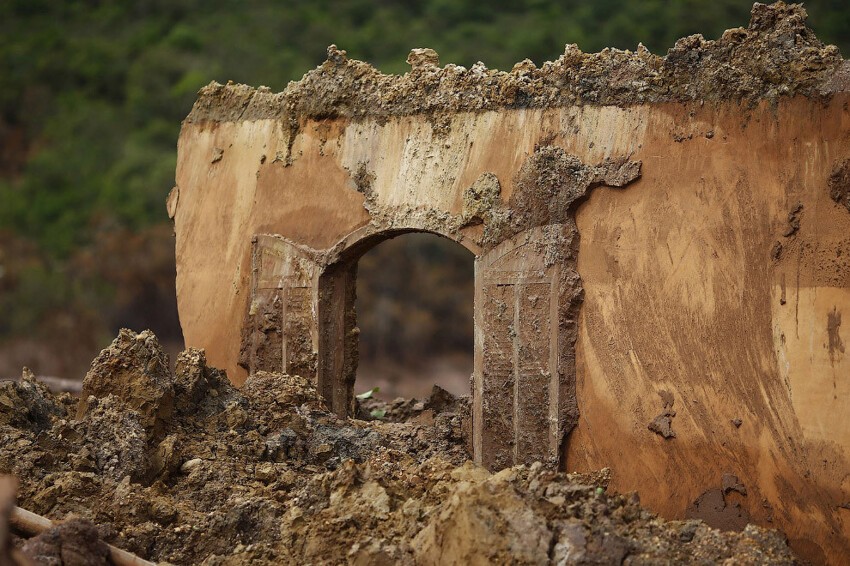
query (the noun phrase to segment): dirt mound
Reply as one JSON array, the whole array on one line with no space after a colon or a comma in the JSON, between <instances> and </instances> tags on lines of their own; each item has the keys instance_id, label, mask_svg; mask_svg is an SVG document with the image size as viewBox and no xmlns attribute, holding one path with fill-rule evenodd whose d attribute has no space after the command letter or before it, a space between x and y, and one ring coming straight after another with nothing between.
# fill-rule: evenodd
<instances>
[{"instance_id":1,"label":"dirt mound","mask_svg":"<svg viewBox=\"0 0 850 566\"><path fill-rule=\"evenodd\" d=\"M62 529L24 543L22 550L32 557L64 555L78 547L101 557L104 541L149 559L179 564L316 563L386 564L501 563L620 563L626 556L633 564L689 561L791 564L792 556L781 534L751 526L738 533L721 533L697 521L663 521L641 508L636 495L606 494L608 471L589 476L566 475L545 470L542 465L518 466L493 474L467 461L463 420L468 417L468 404L438 390L426 402L404 401L384 404L381 420L339 419L327 411L314 386L300 377L260 372L249 378L242 390L233 389L223 372L207 366L203 351L190 349L179 355L174 373L152 334L124 331L95 361L86 383L86 396L78 403L67 394L55 395L29 377L0 386L0 471L20 478L19 506L57 520L74 517Z\"/></svg>"},{"instance_id":2,"label":"dirt mound","mask_svg":"<svg viewBox=\"0 0 850 566\"><path fill-rule=\"evenodd\" d=\"M172 413L174 396L173 377L169 371L169 361L152 332L146 331L138 334L123 328L112 344L98 355L84 379L77 417L82 419L89 409L91 397L100 398L112 395L137 413L141 423L149 433L159 436L167 425Z\"/></svg>"}]
</instances>

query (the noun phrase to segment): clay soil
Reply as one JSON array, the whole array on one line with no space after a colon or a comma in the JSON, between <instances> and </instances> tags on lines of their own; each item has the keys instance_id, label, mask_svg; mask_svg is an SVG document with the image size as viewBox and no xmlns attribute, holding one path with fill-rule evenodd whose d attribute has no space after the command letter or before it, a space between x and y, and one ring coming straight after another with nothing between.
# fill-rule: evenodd
<instances>
[{"instance_id":1,"label":"clay soil","mask_svg":"<svg viewBox=\"0 0 850 566\"><path fill-rule=\"evenodd\" d=\"M203 351L189 349L179 355L174 372L153 333L124 331L93 361L80 398L53 394L25 371L21 381L0 384L0 472L18 478L18 506L65 523L28 542L22 533L11 532L11 548L0 548L0 564L23 563L22 554L45 564L108 564L103 541L152 561L179 564L486 564L651 564L678 563L793 564L794 560L782 534L750 525L737 532L720 532L696 520L667 522L642 508L637 494L615 494L606 489L612 473L606 469L590 474L563 474L533 463L492 473L468 461L466 432L469 422L468 402L436 388L427 400L362 400L357 419L339 419L328 412L313 386L299 377L259 372L235 390L222 372L207 366ZM0 536L8 530L0 521Z\"/></svg>"}]
</instances>

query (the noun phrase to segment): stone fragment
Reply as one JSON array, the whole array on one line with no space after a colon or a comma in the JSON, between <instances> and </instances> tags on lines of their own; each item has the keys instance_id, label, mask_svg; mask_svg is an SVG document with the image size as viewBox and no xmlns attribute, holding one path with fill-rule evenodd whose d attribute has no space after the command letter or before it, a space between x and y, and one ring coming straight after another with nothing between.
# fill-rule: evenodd
<instances>
[{"instance_id":1,"label":"stone fragment","mask_svg":"<svg viewBox=\"0 0 850 566\"><path fill-rule=\"evenodd\" d=\"M88 401L89 397L103 398L112 395L138 413L140 421L147 433L156 438L163 437L173 412L174 404L173 378L169 368L168 356L164 353L156 337L148 330L138 334L123 328L110 346L102 351L94 361L84 380L77 415L77 419L82 419L91 405Z\"/></svg>"},{"instance_id":2,"label":"stone fragment","mask_svg":"<svg viewBox=\"0 0 850 566\"><path fill-rule=\"evenodd\" d=\"M536 515L528 504L511 489L495 489L487 482L473 485L461 481L438 513L434 514L428 524L414 539L412 543L416 564L436 565L450 562L460 564L547 564L552 535L542 516Z\"/></svg>"},{"instance_id":3,"label":"stone fragment","mask_svg":"<svg viewBox=\"0 0 850 566\"><path fill-rule=\"evenodd\" d=\"M203 460L199 458L193 458L188 460L181 465L180 471L184 473L189 473L193 470L199 467L203 464Z\"/></svg>"}]
</instances>

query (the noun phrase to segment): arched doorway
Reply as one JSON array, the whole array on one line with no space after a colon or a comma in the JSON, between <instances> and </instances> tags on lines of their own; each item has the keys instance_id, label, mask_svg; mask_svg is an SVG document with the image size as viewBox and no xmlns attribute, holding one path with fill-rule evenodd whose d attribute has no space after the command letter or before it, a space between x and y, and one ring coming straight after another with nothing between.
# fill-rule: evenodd
<instances>
[{"instance_id":1,"label":"arched doorway","mask_svg":"<svg viewBox=\"0 0 850 566\"><path fill-rule=\"evenodd\" d=\"M363 255L358 261L356 282L356 313L359 343L355 392L360 393L377 389L375 395L386 401L401 398L422 400L429 396L434 385L456 396L469 396L473 362L474 255L462 246L446 238L428 233L409 233L381 242Z\"/></svg>"},{"instance_id":2,"label":"arched doorway","mask_svg":"<svg viewBox=\"0 0 850 566\"><path fill-rule=\"evenodd\" d=\"M565 438L578 419L575 395L575 343L581 292L580 279L571 260L571 228L565 225L553 224L526 230L483 252L467 241L455 240L475 254L474 331L474 363L472 397L473 459L493 470L521 463L543 461L554 467L559 464ZM318 388L333 412L342 417L353 414L358 348L356 313L356 270L360 257L379 243L404 233L429 231L415 227L384 229L368 226L348 236L331 249L319 252L274 235L255 235L252 256L252 291L243 339L243 362L250 372L263 369L315 377Z\"/></svg>"},{"instance_id":3,"label":"arched doorway","mask_svg":"<svg viewBox=\"0 0 850 566\"><path fill-rule=\"evenodd\" d=\"M337 254L325 269L319 280L318 300L319 316L319 339L318 382L319 390L329 403L333 411L341 416L353 414L354 408L354 388L359 360L359 332L356 305L357 273L359 261L365 254L383 242L403 235L415 233L453 240L470 252L470 263L480 249L468 242L458 241L444 235L421 229L412 228L387 230L375 232L368 228L363 231L354 233L336 246Z\"/></svg>"}]
</instances>

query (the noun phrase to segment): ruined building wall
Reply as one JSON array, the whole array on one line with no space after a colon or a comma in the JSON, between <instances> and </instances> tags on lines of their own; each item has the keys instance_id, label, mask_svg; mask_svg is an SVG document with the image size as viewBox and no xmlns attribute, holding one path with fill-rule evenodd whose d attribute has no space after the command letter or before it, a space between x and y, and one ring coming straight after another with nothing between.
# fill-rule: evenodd
<instances>
[{"instance_id":1,"label":"ruined building wall","mask_svg":"<svg viewBox=\"0 0 850 566\"><path fill-rule=\"evenodd\" d=\"M298 247L310 267L295 275L307 281L365 241L401 230L428 230L455 239L492 264L504 261L541 273L555 264L553 310L534 310L557 327L557 340L546 345L545 356L562 376L561 391L549 390L545 408L529 407L531 420L558 430L527 441L547 458L552 441L563 466L572 471L611 467L615 491L639 490L642 502L667 517L702 516L734 526L751 521L785 530L797 551L811 559L838 561L850 548L850 354L846 351L850 305L850 70L834 48L821 45L805 25L801 7L756 5L749 28L729 31L715 43L686 37L664 59L643 51L584 54L569 46L564 56L539 68L525 61L508 73L437 65L433 51L414 51L409 75L385 76L331 47L327 62L281 93L238 85L205 86L180 135L176 184L168 203L176 232L178 305L187 346L206 348L207 358L240 384L246 375L244 324L251 319L256 235L276 234ZM476 300L500 302L502 309L480 310L475 323L487 329L531 292L497 297L482 287ZM480 446L492 467L510 463L509 446ZM513 384L519 394L550 385L531 381ZM321 362L306 357L304 371L321 372ZM488 364L487 344L476 351L476 364ZM483 421L493 408L478 407Z\"/></svg>"}]
</instances>

